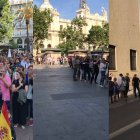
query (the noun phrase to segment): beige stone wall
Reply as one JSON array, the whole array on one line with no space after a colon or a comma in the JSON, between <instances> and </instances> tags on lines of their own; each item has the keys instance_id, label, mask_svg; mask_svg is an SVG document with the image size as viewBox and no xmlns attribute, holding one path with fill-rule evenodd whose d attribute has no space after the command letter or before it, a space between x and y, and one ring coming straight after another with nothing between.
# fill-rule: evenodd
<instances>
[{"instance_id":1,"label":"beige stone wall","mask_svg":"<svg viewBox=\"0 0 140 140\"><path fill-rule=\"evenodd\" d=\"M116 72L113 73L116 75L119 73L124 73L129 72L132 76L134 73L138 73L140 77L140 0L109 0L109 9L110 7L109 16L110 32L109 36L110 44L116 46ZM135 71L131 71L130 68L130 49L133 49L137 51L137 70Z\"/></svg>"}]
</instances>

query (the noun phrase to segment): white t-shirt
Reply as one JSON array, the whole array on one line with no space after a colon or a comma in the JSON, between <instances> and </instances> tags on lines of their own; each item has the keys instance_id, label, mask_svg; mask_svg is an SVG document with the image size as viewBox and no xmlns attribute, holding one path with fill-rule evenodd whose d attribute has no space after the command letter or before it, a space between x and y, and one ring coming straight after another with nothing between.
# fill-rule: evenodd
<instances>
[{"instance_id":1,"label":"white t-shirt","mask_svg":"<svg viewBox=\"0 0 140 140\"><path fill-rule=\"evenodd\" d=\"M105 64L101 62L100 65L100 71L106 71L106 64Z\"/></svg>"},{"instance_id":2,"label":"white t-shirt","mask_svg":"<svg viewBox=\"0 0 140 140\"><path fill-rule=\"evenodd\" d=\"M121 85L123 81L122 82L122 77L118 76L120 77L117 77L117 82L119 86Z\"/></svg>"}]
</instances>

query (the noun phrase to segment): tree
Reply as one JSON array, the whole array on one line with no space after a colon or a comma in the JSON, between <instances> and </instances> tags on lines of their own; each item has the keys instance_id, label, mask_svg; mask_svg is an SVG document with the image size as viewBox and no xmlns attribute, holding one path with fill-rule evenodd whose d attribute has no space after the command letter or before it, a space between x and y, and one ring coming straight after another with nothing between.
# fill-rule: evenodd
<instances>
[{"instance_id":1,"label":"tree","mask_svg":"<svg viewBox=\"0 0 140 140\"><path fill-rule=\"evenodd\" d=\"M10 41L9 39L9 44L11 45L11 49L17 49L17 45L12 38Z\"/></svg>"},{"instance_id":2,"label":"tree","mask_svg":"<svg viewBox=\"0 0 140 140\"><path fill-rule=\"evenodd\" d=\"M99 46L103 45L106 46L109 44L109 24L105 24L103 27L103 28L99 26L92 26L86 39L86 41L89 45L90 47L90 45ZM103 47L102 49L104 49Z\"/></svg>"},{"instance_id":3,"label":"tree","mask_svg":"<svg viewBox=\"0 0 140 140\"><path fill-rule=\"evenodd\" d=\"M12 11L11 13L10 7L9 0L0 0L0 42L4 40L8 40L12 38L13 30L13 21L14 17Z\"/></svg>"},{"instance_id":4,"label":"tree","mask_svg":"<svg viewBox=\"0 0 140 140\"><path fill-rule=\"evenodd\" d=\"M87 25L84 19L80 18L74 18L71 23L71 26L67 26L67 28L65 28L59 32L59 37L63 39L63 43L62 43L58 45L58 48L60 48L62 52L66 53L70 50L76 49L76 47L80 48L82 49L85 38L85 36L82 31L82 28Z\"/></svg>"},{"instance_id":5,"label":"tree","mask_svg":"<svg viewBox=\"0 0 140 140\"><path fill-rule=\"evenodd\" d=\"M25 21L26 24L27 36L27 46L26 50L29 51L30 51L29 38L29 31L30 19L32 19L33 15L32 2L29 2L25 4L25 6L17 11L15 21L15 25L20 22L22 25Z\"/></svg>"},{"instance_id":6,"label":"tree","mask_svg":"<svg viewBox=\"0 0 140 140\"><path fill-rule=\"evenodd\" d=\"M109 45L109 24L107 23L103 26L104 32L104 40L103 44L107 46Z\"/></svg>"},{"instance_id":7,"label":"tree","mask_svg":"<svg viewBox=\"0 0 140 140\"><path fill-rule=\"evenodd\" d=\"M48 38L48 30L50 25L52 21L52 15L50 10L48 9L43 10L45 11L40 11L40 9L35 5L34 7L33 18L34 16L33 21L34 25L33 28L34 44L35 44L34 46L37 50L37 54L38 52L38 51L42 44L43 40L46 40L44 39Z\"/></svg>"}]
</instances>

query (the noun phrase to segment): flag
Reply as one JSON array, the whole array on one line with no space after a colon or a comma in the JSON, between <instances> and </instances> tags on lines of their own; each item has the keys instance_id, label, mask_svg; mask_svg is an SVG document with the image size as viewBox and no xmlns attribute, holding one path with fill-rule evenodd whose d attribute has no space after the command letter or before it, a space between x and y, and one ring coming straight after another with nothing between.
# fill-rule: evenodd
<instances>
[{"instance_id":1,"label":"flag","mask_svg":"<svg viewBox=\"0 0 140 140\"><path fill-rule=\"evenodd\" d=\"M4 104L3 104L0 116L0 140L12 140L12 138L10 124L9 116L8 112L5 101Z\"/></svg>"}]
</instances>

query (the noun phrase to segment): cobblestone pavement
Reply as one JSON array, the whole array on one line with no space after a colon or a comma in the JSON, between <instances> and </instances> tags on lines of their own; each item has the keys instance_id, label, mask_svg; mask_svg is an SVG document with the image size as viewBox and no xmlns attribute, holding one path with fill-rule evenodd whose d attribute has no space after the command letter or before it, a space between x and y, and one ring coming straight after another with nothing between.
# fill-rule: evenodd
<instances>
[{"instance_id":1,"label":"cobblestone pavement","mask_svg":"<svg viewBox=\"0 0 140 140\"><path fill-rule=\"evenodd\" d=\"M34 132L33 130L34 136L34 140L108 140L108 119L109 121L108 113L109 109L108 102L108 88L101 88L97 85L91 85L88 83L78 81L74 82L72 79L72 75L73 71L66 66L62 66L44 67L46 66L41 66L34 67L36 76L34 83Z\"/></svg>"}]
</instances>

